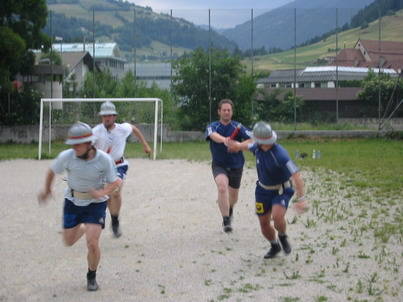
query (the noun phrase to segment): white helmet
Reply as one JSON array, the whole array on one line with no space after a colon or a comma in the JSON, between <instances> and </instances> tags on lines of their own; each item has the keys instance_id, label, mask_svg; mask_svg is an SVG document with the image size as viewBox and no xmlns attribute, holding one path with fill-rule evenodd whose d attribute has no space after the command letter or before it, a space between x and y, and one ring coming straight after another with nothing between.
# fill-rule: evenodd
<instances>
[{"instance_id":1,"label":"white helmet","mask_svg":"<svg viewBox=\"0 0 403 302\"><path fill-rule=\"evenodd\" d=\"M112 102L108 101L107 101L103 103L102 104L100 110L99 115L103 116L104 115L117 115L116 109L114 104Z\"/></svg>"},{"instance_id":2,"label":"white helmet","mask_svg":"<svg viewBox=\"0 0 403 302\"><path fill-rule=\"evenodd\" d=\"M93 135L91 127L87 124L82 122L76 122L76 123L72 125L68 131L68 137L65 143L69 145L74 145L89 142L93 143L95 141L95 137Z\"/></svg>"},{"instance_id":3,"label":"white helmet","mask_svg":"<svg viewBox=\"0 0 403 302\"><path fill-rule=\"evenodd\" d=\"M259 144L273 144L275 143L277 139L277 135L275 131L273 131L270 125L262 121L258 122L257 122L253 128L253 139Z\"/></svg>"}]
</instances>

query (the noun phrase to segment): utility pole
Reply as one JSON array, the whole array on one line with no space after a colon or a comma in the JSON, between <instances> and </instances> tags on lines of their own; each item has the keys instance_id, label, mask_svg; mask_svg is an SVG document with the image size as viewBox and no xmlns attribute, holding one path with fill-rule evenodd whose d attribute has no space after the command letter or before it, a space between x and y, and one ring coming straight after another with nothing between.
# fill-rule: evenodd
<instances>
[{"instance_id":1,"label":"utility pole","mask_svg":"<svg viewBox=\"0 0 403 302\"><path fill-rule=\"evenodd\" d=\"M336 53L335 59L336 63L336 123L340 122L339 121L339 79L338 68L339 66L337 57L338 55L338 30L339 32L338 23L338 8L336 8Z\"/></svg>"},{"instance_id":2,"label":"utility pole","mask_svg":"<svg viewBox=\"0 0 403 302\"><path fill-rule=\"evenodd\" d=\"M95 67L96 69L95 58L95 9L94 7L92 13L92 18L93 36L93 96L95 99L96 89L96 76L95 74L96 72Z\"/></svg>"},{"instance_id":3,"label":"utility pole","mask_svg":"<svg viewBox=\"0 0 403 302\"><path fill-rule=\"evenodd\" d=\"M209 118L210 124L212 121L212 77L212 67L211 48L211 9L208 10L209 37L208 41L209 43L208 47L209 63L209 81L208 85L209 91Z\"/></svg>"},{"instance_id":4,"label":"utility pole","mask_svg":"<svg viewBox=\"0 0 403 302\"><path fill-rule=\"evenodd\" d=\"M296 107L296 93L297 75L297 71L296 73L297 67L297 32L296 34L297 28L297 10L295 6L294 11L294 88L293 86L294 94L294 131L296 131L297 116Z\"/></svg>"}]
</instances>

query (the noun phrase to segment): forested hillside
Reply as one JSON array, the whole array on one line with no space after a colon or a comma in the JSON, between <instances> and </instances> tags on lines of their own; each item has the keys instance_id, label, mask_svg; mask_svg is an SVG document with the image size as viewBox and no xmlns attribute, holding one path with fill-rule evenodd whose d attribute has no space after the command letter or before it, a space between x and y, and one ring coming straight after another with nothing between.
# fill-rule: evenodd
<instances>
[{"instance_id":1,"label":"forested hillside","mask_svg":"<svg viewBox=\"0 0 403 302\"><path fill-rule=\"evenodd\" d=\"M93 25L93 12L95 21L95 40L100 41L115 41L123 51L129 52L134 47L141 49L157 45L172 45L177 48L188 49L194 49L198 47L209 47L209 34L207 30L202 29L183 19L173 18L166 14L156 14L151 8L138 6L131 3L113 0L48 0L48 7L52 14L52 30L54 35L62 37L65 42L88 41L92 39ZM214 46L219 48L234 49L236 44L219 34L212 31L211 42ZM50 34L50 17L45 31Z\"/></svg>"}]
</instances>

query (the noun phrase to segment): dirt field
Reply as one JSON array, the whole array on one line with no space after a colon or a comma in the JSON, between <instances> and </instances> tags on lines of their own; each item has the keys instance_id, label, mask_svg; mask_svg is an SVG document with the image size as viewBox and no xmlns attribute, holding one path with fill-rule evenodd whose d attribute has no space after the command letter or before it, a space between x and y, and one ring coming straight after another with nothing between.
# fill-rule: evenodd
<instances>
[{"instance_id":1,"label":"dirt field","mask_svg":"<svg viewBox=\"0 0 403 302\"><path fill-rule=\"evenodd\" d=\"M116 239L112 238L108 220L101 239L102 256L97 278L101 290L92 293L86 292L86 249L84 240L69 248L63 246L61 238L61 219L64 182L61 176L56 179L55 198L45 207L39 207L35 196L43 184L46 170L51 161L0 161L2 215L0 233L0 301L289 301L403 301L403 263L403 251L402 236L394 235L382 243L382 231L389 235L384 223L392 229L396 219L402 219L403 198L398 196L394 201L376 201L370 191L363 192L345 185L339 174L307 171L303 172L312 206L309 212L298 218L292 210L288 211L288 232L293 248L291 255L269 260L262 259L269 246L260 233L254 210L254 186L256 178L255 170L245 169L238 205L234 217L234 232L228 235L221 231L221 219L216 202L216 192L209 163L163 160L155 161L136 159L130 161L130 167L123 191L124 199L122 218L123 237Z\"/></svg>"}]
</instances>

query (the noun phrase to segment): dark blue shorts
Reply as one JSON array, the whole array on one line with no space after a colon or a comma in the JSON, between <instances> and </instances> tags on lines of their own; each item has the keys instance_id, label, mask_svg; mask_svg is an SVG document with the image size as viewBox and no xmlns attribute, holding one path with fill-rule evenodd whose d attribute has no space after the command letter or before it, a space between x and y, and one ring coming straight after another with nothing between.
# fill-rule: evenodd
<instances>
[{"instance_id":1,"label":"dark blue shorts","mask_svg":"<svg viewBox=\"0 0 403 302\"><path fill-rule=\"evenodd\" d=\"M74 203L67 199L65 199L63 213L63 228L67 229L72 228L76 226L81 223L85 223L100 224L104 229L105 223L105 217L107 202L96 203L92 203L87 206L76 206Z\"/></svg>"},{"instance_id":2,"label":"dark blue shorts","mask_svg":"<svg viewBox=\"0 0 403 302\"><path fill-rule=\"evenodd\" d=\"M123 180L125 179L128 169L128 165L123 165L118 167L117 168L117 176Z\"/></svg>"},{"instance_id":3,"label":"dark blue shorts","mask_svg":"<svg viewBox=\"0 0 403 302\"><path fill-rule=\"evenodd\" d=\"M256 213L258 216L262 216L266 214L272 209L272 206L277 204L282 206L287 209L289 204L289 202L292 197L294 193L294 188L285 188L283 194L279 195L278 190L267 190L263 188L257 184L255 191L256 209Z\"/></svg>"}]
</instances>

